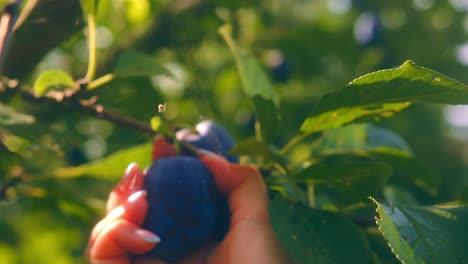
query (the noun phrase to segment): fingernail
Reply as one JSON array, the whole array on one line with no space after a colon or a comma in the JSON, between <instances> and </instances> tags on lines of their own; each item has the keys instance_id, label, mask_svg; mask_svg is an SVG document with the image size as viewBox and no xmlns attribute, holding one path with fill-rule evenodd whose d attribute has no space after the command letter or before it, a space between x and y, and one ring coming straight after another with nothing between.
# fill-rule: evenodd
<instances>
[{"instance_id":1,"label":"fingernail","mask_svg":"<svg viewBox=\"0 0 468 264\"><path fill-rule=\"evenodd\" d=\"M125 210L122 206L118 206L120 207L117 207L110 212L107 216L109 219L113 219L118 218L124 214Z\"/></svg>"},{"instance_id":2,"label":"fingernail","mask_svg":"<svg viewBox=\"0 0 468 264\"><path fill-rule=\"evenodd\" d=\"M146 192L145 190L141 190L139 191L138 191L130 195L127 200L132 203L133 202L134 202L140 198L143 197L145 197L147 193Z\"/></svg>"},{"instance_id":3,"label":"fingernail","mask_svg":"<svg viewBox=\"0 0 468 264\"><path fill-rule=\"evenodd\" d=\"M161 240L158 236L151 232L143 229L137 229L135 232L136 235L141 238L145 241L151 243L157 243L161 242Z\"/></svg>"},{"instance_id":4,"label":"fingernail","mask_svg":"<svg viewBox=\"0 0 468 264\"><path fill-rule=\"evenodd\" d=\"M123 176L123 179L127 179L130 175L131 173L138 164L136 162L132 162L134 163L129 164L126 169Z\"/></svg>"}]
</instances>

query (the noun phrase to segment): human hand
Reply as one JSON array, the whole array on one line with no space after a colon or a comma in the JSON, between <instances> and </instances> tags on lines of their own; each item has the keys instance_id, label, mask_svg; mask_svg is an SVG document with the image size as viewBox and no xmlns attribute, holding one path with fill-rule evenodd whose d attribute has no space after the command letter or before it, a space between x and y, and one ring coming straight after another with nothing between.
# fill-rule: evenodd
<instances>
[{"instance_id":1,"label":"human hand","mask_svg":"<svg viewBox=\"0 0 468 264\"><path fill-rule=\"evenodd\" d=\"M198 154L200 159L210 170L221 193L227 196L231 212L231 223L228 233L220 243L210 242L180 261L180 263L289 263L289 258L277 240L270 224L268 212L268 199L266 186L261 175L256 167L230 163L220 156L200 150ZM136 164L131 164L126 171L123 178L110 194L107 206L107 215L93 228L88 248L88 257L90 262L94 264L121 263L166 263L162 261L136 255L149 251L160 241L158 235L140 228L145 216L148 205L145 198L146 192L142 190L144 174ZM156 137L153 159L176 155L174 148L161 137Z\"/></svg>"}]
</instances>

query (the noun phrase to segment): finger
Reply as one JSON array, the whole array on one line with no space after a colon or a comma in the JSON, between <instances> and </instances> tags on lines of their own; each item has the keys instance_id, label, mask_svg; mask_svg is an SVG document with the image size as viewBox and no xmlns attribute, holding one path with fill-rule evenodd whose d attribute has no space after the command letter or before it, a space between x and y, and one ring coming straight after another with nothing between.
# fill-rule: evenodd
<instances>
[{"instance_id":1,"label":"finger","mask_svg":"<svg viewBox=\"0 0 468 264\"><path fill-rule=\"evenodd\" d=\"M219 190L223 193L227 195L232 216L231 223L235 224L236 222L250 219L259 222L269 222L268 211L268 195L266 186L261 174L255 166L230 163L218 155L199 150L199 156L202 161L208 168L213 175Z\"/></svg>"},{"instance_id":2,"label":"finger","mask_svg":"<svg viewBox=\"0 0 468 264\"><path fill-rule=\"evenodd\" d=\"M141 190L143 188L144 180L144 173L139 167L137 163L131 163L127 168L121 180L117 185L112 191L109 196L108 203L107 201L106 211L109 212L115 208L123 204L127 200L129 196L137 191Z\"/></svg>"},{"instance_id":3,"label":"finger","mask_svg":"<svg viewBox=\"0 0 468 264\"><path fill-rule=\"evenodd\" d=\"M176 156L176 151L173 145L168 142L167 141L163 136L159 135L156 135L153 141L153 147L152 160L154 161L165 157L169 157Z\"/></svg>"},{"instance_id":4,"label":"finger","mask_svg":"<svg viewBox=\"0 0 468 264\"><path fill-rule=\"evenodd\" d=\"M122 219L119 219L106 226L98 236L93 246L90 251L90 258L92 262L109 259L121 261L128 259L130 254L142 254L152 249L156 244L160 242L160 238L149 231L142 229L138 226L132 223Z\"/></svg>"},{"instance_id":5,"label":"finger","mask_svg":"<svg viewBox=\"0 0 468 264\"><path fill-rule=\"evenodd\" d=\"M205 164L213 175L217 186L220 192L227 195L229 193L245 179L247 175L238 173L233 173L232 168L232 164L222 157L212 152L207 151L199 148L198 153L199 159Z\"/></svg>"},{"instance_id":6,"label":"finger","mask_svg":"<svg viewBox=\"0 0 468 264\"><path fill-rule=\"evenodd\" d=\"M89 247L92 247L96 239L102 231L109 225L113 222L119 219L125 220L136 225L141 225L144 220L148 206L148 204L145 198L147 192L142 190L131 195L126 202L122 205L114 209L103 219L93 228L90 238Z\"/></svg>"},{"instance_id":7,"label":"finger","mask_svg":"<svg viewBox=\"0 0 468 264\"><path fill-rule=\"evenodd\" d=\"M269 223L268 202L269 200L267 188L262 176L255 166L232 164L231 169L233 175L239 174L245 176L245 180L241 182L233 188L228 198L232 216L231 217L231 225L244 221L252 221L265 226Z\"/></svg>"}]
</instances>

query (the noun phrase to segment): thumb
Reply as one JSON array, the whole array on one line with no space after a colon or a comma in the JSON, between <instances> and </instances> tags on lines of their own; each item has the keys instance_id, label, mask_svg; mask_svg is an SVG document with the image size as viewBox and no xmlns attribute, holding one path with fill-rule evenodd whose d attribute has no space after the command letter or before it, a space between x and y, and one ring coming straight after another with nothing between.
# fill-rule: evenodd
<instances>
[{"instance_id":1,"label":"thumb","mask_svg":"<svg viewBox=\"0 0 468 264\"><path fill-rule=\"evenodd\" d=\"M268 194L266 186L262 176L257 168L251 165L241 165L229 162L220 156L212 153L208 153L204 151L199 151L199 158L208 168L214 177L216 183L220 191L227 196L232 216L231 223L234 224L239 221L247 220L251 220L262 223L269 222L268 211Z\"/></svg>"}]
</instances>

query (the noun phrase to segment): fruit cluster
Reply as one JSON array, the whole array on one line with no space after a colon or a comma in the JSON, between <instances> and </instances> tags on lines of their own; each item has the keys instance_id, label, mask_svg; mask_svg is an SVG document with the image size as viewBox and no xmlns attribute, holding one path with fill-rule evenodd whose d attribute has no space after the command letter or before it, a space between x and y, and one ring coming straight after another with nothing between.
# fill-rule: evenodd
<instances>
[{"instance_id":1,"label":"fruit cluster","mask_svg":"<svg viewBox=\"0 0 468 264\"><path fill-rule=\"evenodd\" d=\"M153 248L149 255L168 261L175 261L185 256L205 243L222 239L226 233L229 225L230 214L226 199L217 190L213 177L207 167L199 160L182 151L178 156L159 159L153 162L146 173L144 187L146 189L149 206L143 228L151 231L161 237L161 242ZM223 156L231 162L238 162L238 158L227 153L234 145L234 140L224 128L211 121L203 121L196 126L197 134L192 134L189 129L183 129L177 132L177 139L189 143L198 148L207 150Z\"/></svg>"}]
</instances>

